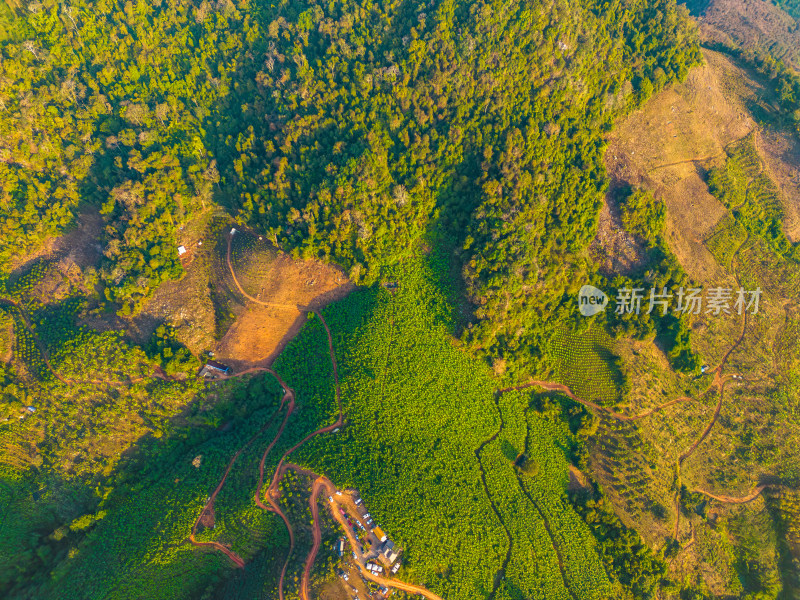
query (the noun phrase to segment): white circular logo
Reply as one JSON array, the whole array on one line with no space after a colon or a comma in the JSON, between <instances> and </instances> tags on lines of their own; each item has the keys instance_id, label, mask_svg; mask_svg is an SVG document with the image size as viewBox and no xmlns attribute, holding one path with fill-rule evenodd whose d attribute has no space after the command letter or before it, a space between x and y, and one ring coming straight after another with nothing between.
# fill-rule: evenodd
<instances>
[{"instance_id":1,"label":"white circular logo","mask_svg":"<svg viewBox=\"0 0 800 600\"><path fill-rule=\"evenodd\" d=\"M579 290L578 300L580 313L585 316L592 316L605 310L608 303L608 298L604 292L593 286L589 285L585 285Z\"/></svg>"}]
</instances>

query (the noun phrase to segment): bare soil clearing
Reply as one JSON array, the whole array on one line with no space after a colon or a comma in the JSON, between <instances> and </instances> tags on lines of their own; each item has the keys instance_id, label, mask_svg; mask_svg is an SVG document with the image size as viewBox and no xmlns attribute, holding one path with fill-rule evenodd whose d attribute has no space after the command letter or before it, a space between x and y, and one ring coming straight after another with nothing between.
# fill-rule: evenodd
<instances>
[{"instance_id":1,"label":"bare soil clearing","mask_svg":"<svg viewBox=\"0 0 800 600\"><path fill-rule=\"evenodd\" d=\"M750 502L759 496L766 486L761 485L754 488L746 495L742 497L733 497L725 495L717 495L699 488L695 490L696 493L700 493L720 502L734 504L742 504Z\"/></svg>"},{"instance_id":2,"label":"bare soil clearing","mask_svg":"<svg viewBox=\"0 0 800 600\"><path fill-rule=\"evenodd\" d=\"M743 81L749 82L746 73L720 53L703 50L706 64L691 71L685 83L672 86L653 97L644 107L620 122L610 137L606 158L606 165L613 180L649 189L667 205L666 235L671 248L686 271L697 281L722 281L724 274L703 242L726 212L721 203L709 194L704 178L705 170L723 160L725 147L749 134L756 126L742 104L741 96L757 84L751 82L736 94L731 92ZM611 219L601 220L598 241L608 254L618 253L618 244L605 243L621 236L614 230L620 226ZM613 203L615 199L608 197L606 202Z\"/></svg>"},{"instance_id":3,"label":"bare soil clearing","mask_svg":"<svg viewBox=\"0 0 800 600\"><path fill-rule=\"evenodd\" d=\"M298 309L297 305L321 308L329 303L344 298L354 287L339 268L316 261L296 261L285 255L280 255L271 260L260 259L248 262L239 276L242 289L258 302L249 304L218 343L215 351L220 360L231 363L261 363L271 364L283 348L299 331L306 319L306 313Z\"/></svg>"},{"instance_id":4,"label":"bare soil clearing","mask_svg":"<svg viewBox=\"0 0 800 600\"><path fill-rule=\"evenodd\" d=\"M646 260L646 252L638 240L624 229L621 220L618 201L613 198L623 182L612 180L611 186L598 216L598 234L591 247L592 256L601 266L603 272L609 275L616 273L627 275L633 274Z\"/></svg>"},{"instance_id":5,"label":"bare soil clearing","mask_svg":"<svg viewBox=\"0 0 800 600\"><path fill-rule=\"evenodd\" d=\"M230 275L235 267L238 280L226 282L234 292L250 301L217 345L215 352L219 359L234 365L271 364L283 348L299 331L306 319L307 312L298 308L320 309L329 303L343 298L355 287L338 267L315 261L294 260L284 254L277 254L264 243L260 243L249 233L237 232L238 242L244 237L249 237L254 250L242 264L228 265ZM236 262L235 255L230 261Z\"/></svg>"},{"instance_id":6,"label":"bare soil clearing","mask_svg":"<svg viewBox=\"0 0 800 600\"><path fill-rule=\"evenodd\" d=\"M241 292L231 278L225 255L230 228L226 226L216 238L198 233L186 242L190 258L183 263L187 274L179 281L166 282L159 287L138 317L126 323L131 335L140 343L146 341L160 323L167 323L175 327L178 338L196 356L207 350L213 350L217 358L238 370L271 364L283 348L299 331L306 319L306 313L298 309L297 305L320 308L347 295L354 288L340 268L317 261L300 261L280 253L251 233L238 230L236 243L247 243L248 249L240 265L234 255L233 262L242 286ZM257 301L249 303L247 295Z\"/></svg>"},{"instance_id":7,"label":"bare soil clearing","mask_svg":"<svg viewBox=\"0 0 800 600\"><path fill-rule=\"evenodd\" d=\"M213 259L209 250L197 250L193 253L191 261L185 267L186 273L180 281L168 281L159 286L144 308L141 315L127 322L127 328L137 342L144 344L160 323L166 323L174 327L179 340L195 355L213 347L216 326L214 309L209 292L209 285L212 274L210 264Z\"/></svg>"}]
</instances>

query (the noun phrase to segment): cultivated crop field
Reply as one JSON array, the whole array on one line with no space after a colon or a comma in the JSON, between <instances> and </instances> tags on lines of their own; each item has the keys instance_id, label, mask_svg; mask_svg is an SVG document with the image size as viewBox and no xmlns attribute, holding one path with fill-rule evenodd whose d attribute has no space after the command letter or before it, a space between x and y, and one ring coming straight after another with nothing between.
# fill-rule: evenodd
<instances>
[{"instance_id":1,"label":"cultivated crop field","mask_svg":"<svg viewBox=\"0 0 800 600\"><path fill-rule=\"evenodd\" d=\"M355 487L363 494L375 519L406 552L403 579L423 585L447 599L483 597L492 590L498 571L506 569L495 598L604 598L612 590L590 531L565 499L568 461L554 442L548 444L549 428L529 406L531 394L518 392L495 398L495 384L487 367L454 348L448 336L450 313L434 274L425 265L398 268L399 289L393 294L384 290L355 293L324 312L334 334L341 371L346 425L333 439L318 439L299 453L304 464L331 477L338 485ZM520 452L531 452L531 462L538 464L536 476L522 474L513 462Z\"/></svg>"},{"instance_id":2,"label":"cultivated crop field","mask_svg":"<svg viewBox=\"0 0 800 600\"><path fill-rule=\"evenodd\" d=\"M747 239L747 231L740 225L730 215L726 215L718 224L716 229L706 241L705 245L711 252L718 263L726 269L730 269L737 251Z\"/></svg>"},{"instance_id":3,"label":"cultivated crop field","mask_svg":"<svg viewBox=\"0 0 800 600\"><path fill-rule=\"evenodd\" d=\"M622 397L623 376L617 364L616 342L600 327L593 327L586 331L579 333L562 330L554 335L550 352L558 380L569 386L577 396L603 404L612 404Z\"/></svg>"}]
</instances>

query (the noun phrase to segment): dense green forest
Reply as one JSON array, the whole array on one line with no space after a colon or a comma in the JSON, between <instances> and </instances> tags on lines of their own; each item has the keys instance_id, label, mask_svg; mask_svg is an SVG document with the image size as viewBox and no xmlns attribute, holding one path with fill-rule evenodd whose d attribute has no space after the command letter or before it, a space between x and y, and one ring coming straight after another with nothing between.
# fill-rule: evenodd
<instances>
[{"instance_id":1,"label":"dense green forest","mask_svg":"<svg viewBox=\"0 0 800 600\"><path fill-rule=\"evenodd\" d=\"M605 185L602 135L617 117L669 82L683 77L700 56L684 10L669 0L602 3L439 2L426 6L357 2L264 5L258 2L98 2L46 3L18 14L2 47L0 141L4 201L1 207L0 266L71 226L84 205L97 206L103 216L101 283L105 297L124 314L133 313L160 282L182 275L175 248L183 225L218 202L268 235L276 244L300 257L320 257L343 265L357 283L370 283L405 254L411 243L434 226L449 230L478 322L466 335L472 347L495 359L513 355L522 366L536 366L536 348L544 334L536 316L554 316L573 280L587 271L581 254L594 235L597 211Z\"/></svg>"},{"instance_id":2,"label":"dense green forest","mask_svg":"<svg viewBox=\"0 0 800 600\"><path fill-rule=\"evenodd\" d=\"M362 289L327 310L342 371L348 425L337 438L318 438L294 459L364 491L375 513L409 553L405 576L450 598L652 598L662 583L664 560L612 514L597 483L581 498L566 495L568 465L582 459L591 415L526 392L497 395L498 374L514 383L533 373L553 372L565 382L579 356L566 354L577 335L573 295L586 281L611 288L632 284L634 278L603 279L588 254L607 181L602 153L613 123L701 61L688 13L672 0L599 1L435 0L428 2L203 0L79 0L0 3L0 422L1 589L11 597L66 598L103 597L248 597L275 594L276 560L288 547L279 520L256 509L251 501L258 453L275 426L255 435L276 407L277 385L266 377L207 387L194 377L199 363L164 322L144 344L125 332L158 287L185 275L176 249L194 223L223 211L296 258L317 258L340 265ZM333 393L322 327L313 318L274 366L298 392L301 417L294 419L265 466L274 469L279 453L333 417ZM618 401L629 391L618 361L593 341L657 335L675 369L697 370L686 321L679 318L598 316L586 365L602 370L597 399ZM631 189L623 200L623 224L647 248L648 265L634 277L671 289L689 280L664 242L664 206L646 192ZM184 544L192 523L230 456L254 434L217 506L218 528L203 537L235 545L250 567L233 577L225 557ZM76 232L87 214L98 216L97 260L51 294L57 259L40 259L54 238ZM536 457L524 470L509 460L512 450ZM784 103L788 112L795 99L791 81ZM373 284L396 280L395 294ZM299 574L301 552L289 566Z\"/></svg>"}]
</instances>

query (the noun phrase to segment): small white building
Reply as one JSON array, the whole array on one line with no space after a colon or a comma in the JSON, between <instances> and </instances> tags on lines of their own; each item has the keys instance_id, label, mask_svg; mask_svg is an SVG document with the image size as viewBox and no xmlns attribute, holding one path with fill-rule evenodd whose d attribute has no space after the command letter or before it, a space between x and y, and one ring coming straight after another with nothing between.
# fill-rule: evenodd
<instances>
[{"instance_id":1,"label":"small white building","mask_svg":"<svg viewBox=\"0 0 800 600\"><path fill-rule=\"evenodd\" d=\"M184 255L187 251L185 247L186 246L181 245L177 247L178 255L180 256Z\"/></svg>"}]
</instances>

